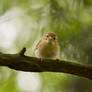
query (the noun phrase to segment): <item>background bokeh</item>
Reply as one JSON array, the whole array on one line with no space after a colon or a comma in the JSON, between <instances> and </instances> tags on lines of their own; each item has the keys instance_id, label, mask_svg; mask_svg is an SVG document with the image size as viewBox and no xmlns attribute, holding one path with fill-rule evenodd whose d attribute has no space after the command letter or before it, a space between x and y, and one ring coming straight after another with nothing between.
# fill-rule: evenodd
<instances>
[{"instance_id":1,"label":"background bokeh","mask_svg":"<svg viewBox=\"0 0 92 92\"><path fill-rule=\"evenodd\" d=\"M85 64L92 64L92 0L0 0L0 52L6 53L10 53L12 54L17 53L24 47L28 48L25 54L25 55L30 56L34 56L34 50L35 46L42 36L47 32L55 32L58 37L59 43L61 47L61 52L60 59L75 62L79 62ZM12 70L6 67L0 67L0 92L92 92L92 80L90 80L82 78L72 75L61 73L55 73L49 72L39 73L25 72Z\"/></svg>"}]
</instances>

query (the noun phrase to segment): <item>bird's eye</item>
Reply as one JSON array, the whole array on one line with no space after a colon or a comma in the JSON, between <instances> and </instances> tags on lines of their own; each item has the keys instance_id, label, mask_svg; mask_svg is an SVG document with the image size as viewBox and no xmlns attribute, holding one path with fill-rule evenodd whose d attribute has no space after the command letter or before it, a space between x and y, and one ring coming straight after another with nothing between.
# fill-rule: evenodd
<instances>
[{"instance_id":1,"label":"bird's eye","mask_svg":"<svg viewBox=\"0 0 92 92\"><path fill-rule=\"evenodd\" d=\"M55 36L53 39L56 40Z\"/></svg>"}]
</instances>

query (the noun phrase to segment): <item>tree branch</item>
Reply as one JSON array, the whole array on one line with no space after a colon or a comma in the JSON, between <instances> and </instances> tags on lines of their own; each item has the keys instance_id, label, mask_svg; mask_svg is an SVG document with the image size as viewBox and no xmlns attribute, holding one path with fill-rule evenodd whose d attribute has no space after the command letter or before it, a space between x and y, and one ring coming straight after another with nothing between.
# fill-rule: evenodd
<instances>
[{"instance_id":1,"label":"tree branch","mask_svg":"<svg viewBox=\"0 0 92 92\"><path fill-rule=\"evenodd\" d=\"M71 74L76 75L82 77L89 78L87 79L92 79L92 66L90 66L82 64L72 62L60 60L44 59L42 62L39 58L26 56L24 54L26 50L24 47L23 49L20 53L16 54L4 54L0 53L0 66L6 66L13 69L22 71L35 72L59 72Z\"/></svg>"}]
</instances>

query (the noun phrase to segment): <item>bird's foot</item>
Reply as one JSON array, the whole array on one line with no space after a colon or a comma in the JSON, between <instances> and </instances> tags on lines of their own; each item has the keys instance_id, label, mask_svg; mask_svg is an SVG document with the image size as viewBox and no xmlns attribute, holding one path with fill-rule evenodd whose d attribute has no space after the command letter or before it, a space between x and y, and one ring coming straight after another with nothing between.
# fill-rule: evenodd
<instances>
[{"instance_id":1,"label":"bird's foot","mask_svg":"<svg viewBox=\"0 0 92 92\"><path fill-rule=\"evenodd\" d=\"M44 58L42 57L40 57L41 62L43 62Z\"/></svg>"},{"instance_id":2,"label":"bird's foot","mask_svg":"<svg viewBox=\"0 0 92 92\"><path fill-rule=\"evenodd\" d=\"M60 61L60 59L56 58L56 61Z\"/></svg>"}]
</instances>

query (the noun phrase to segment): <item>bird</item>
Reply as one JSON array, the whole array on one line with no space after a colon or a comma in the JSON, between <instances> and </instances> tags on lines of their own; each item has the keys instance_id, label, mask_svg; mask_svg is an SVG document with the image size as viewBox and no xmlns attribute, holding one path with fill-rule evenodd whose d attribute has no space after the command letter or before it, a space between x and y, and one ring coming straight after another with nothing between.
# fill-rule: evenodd
<instances>
[{"instance_id":1,"label":"bird","mask_svg":"<svg viewBox=\"0 0 92 92\"><path fill-rule=\"evenodd\" d=\"M56 35L54 32L49 32L45 34L41 39L40 41L39 39L39 41L35 47L34 52L35 52L35 56L38 58L45 59L58 59L60 54L60 47L57 36Z\"/></svg>"}]
</instances>

